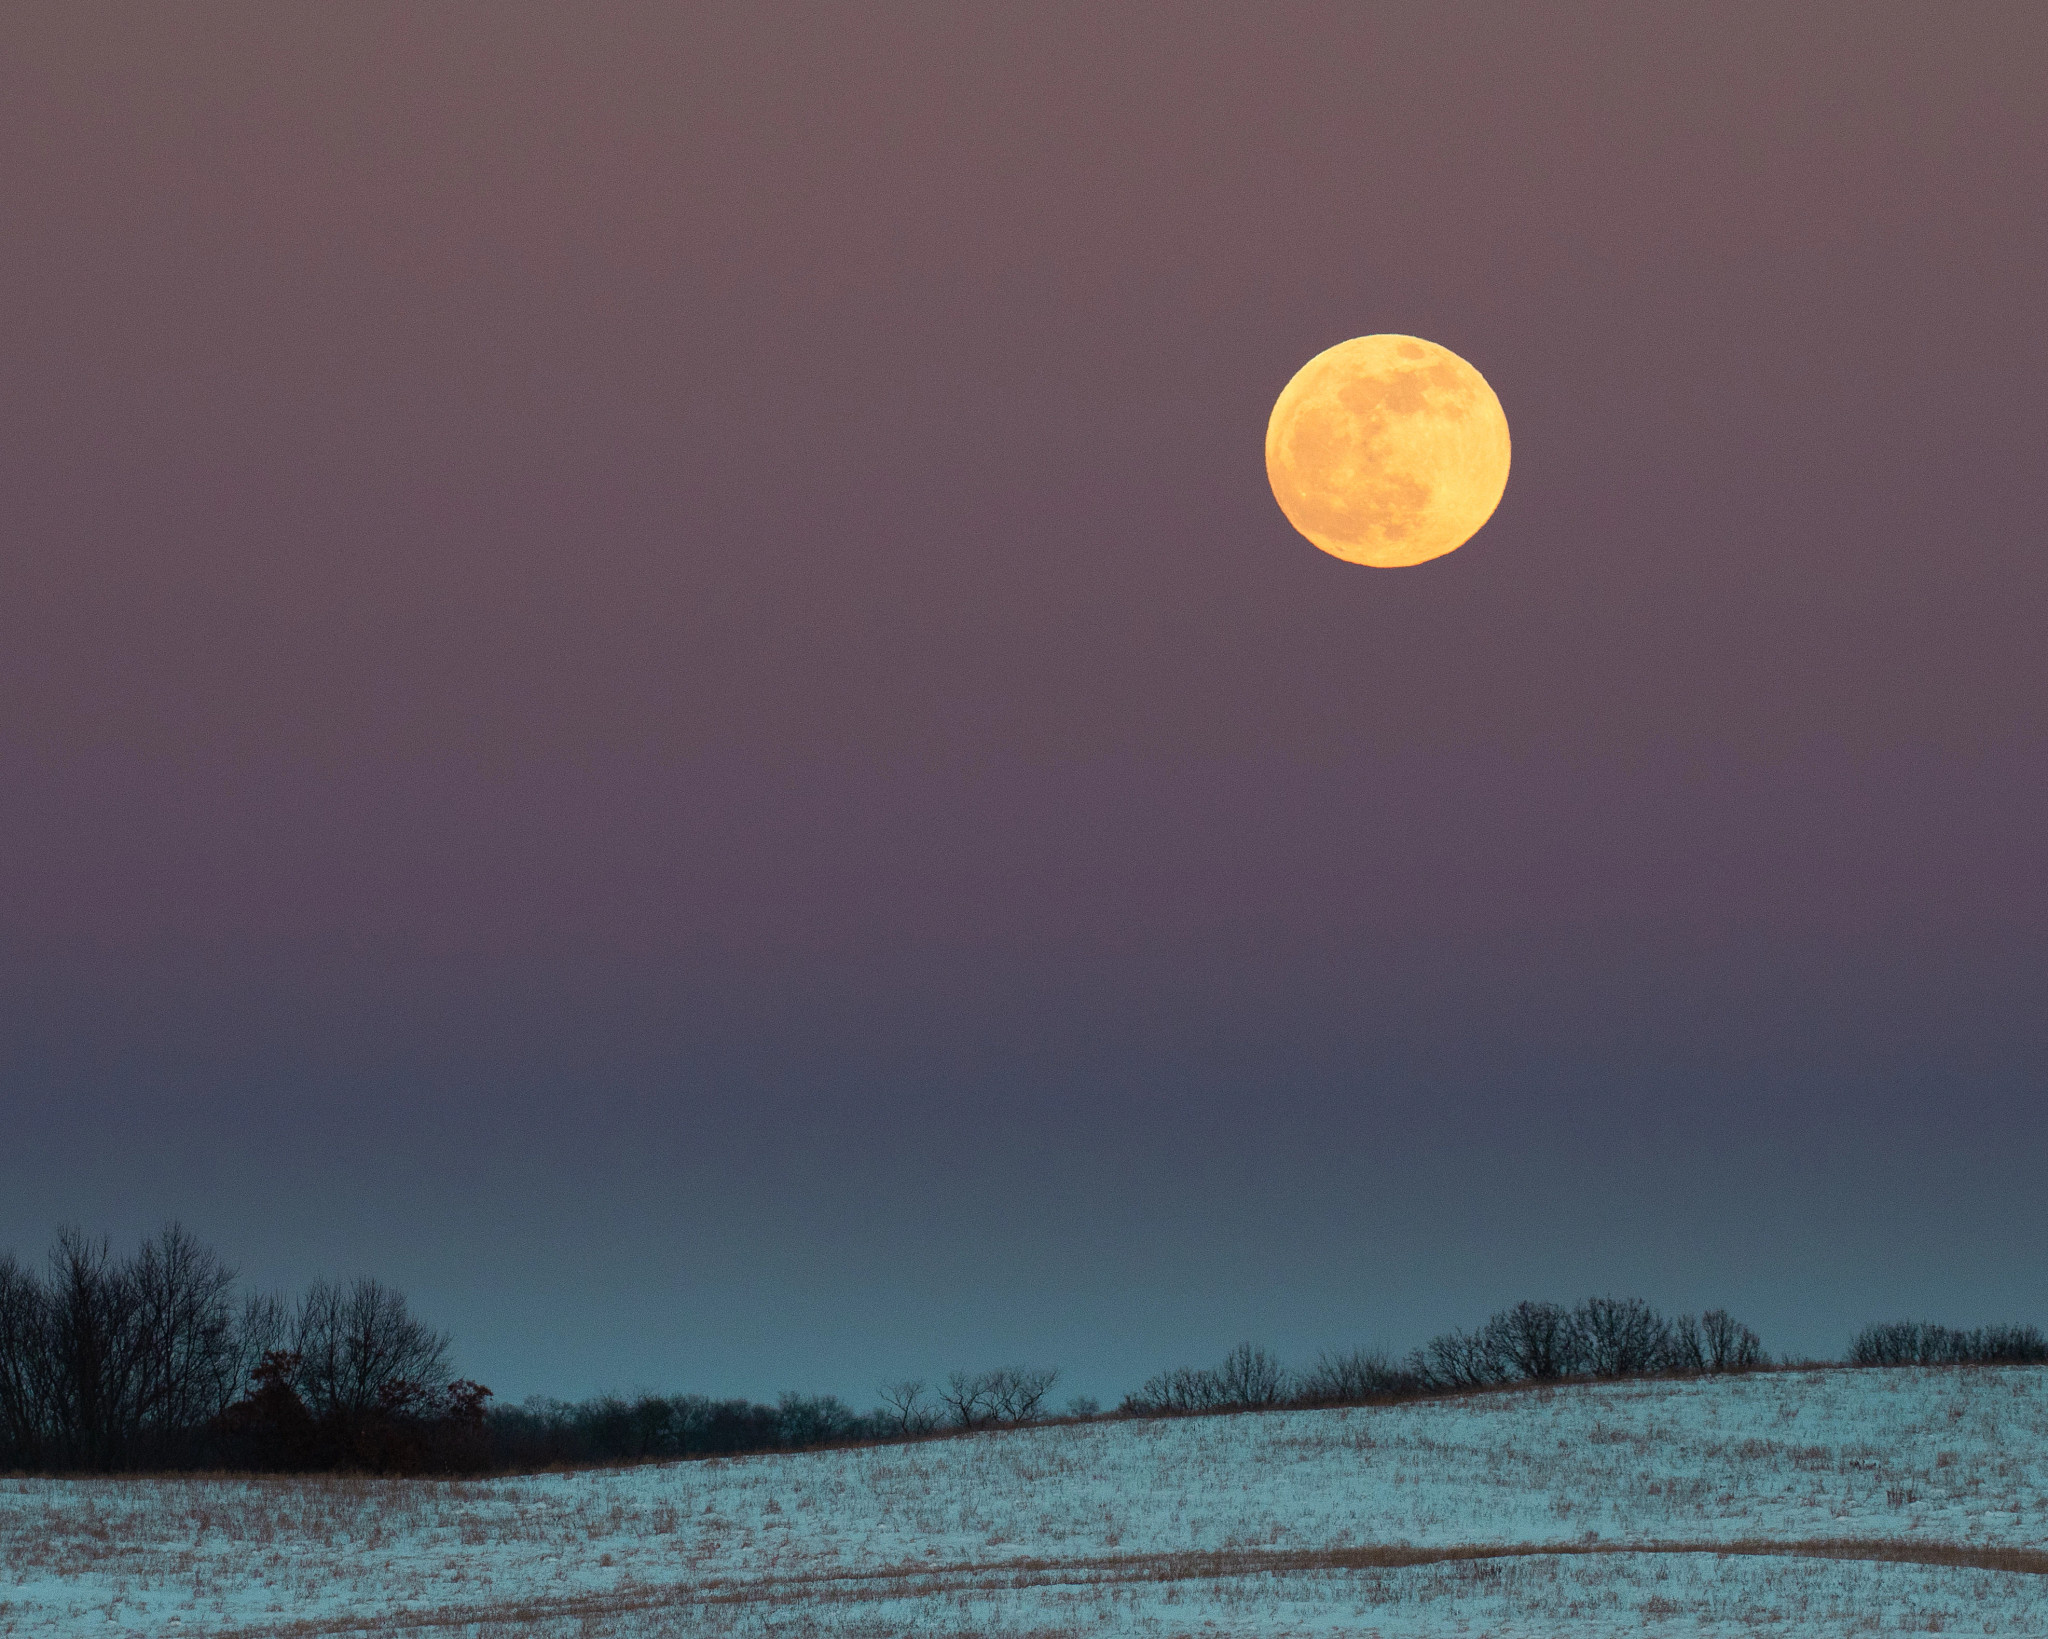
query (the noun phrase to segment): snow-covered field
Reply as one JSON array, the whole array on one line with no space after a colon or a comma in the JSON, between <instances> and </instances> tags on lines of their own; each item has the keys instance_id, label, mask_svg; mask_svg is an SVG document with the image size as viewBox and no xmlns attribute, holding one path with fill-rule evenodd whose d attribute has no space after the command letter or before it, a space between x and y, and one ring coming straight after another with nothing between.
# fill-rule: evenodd
<instances>
[{"instance_id":1,"label":"snow-covered field","mask_svg":"<svg viewBox=\"0 0 2048 1639\"><path fill-rule=\"evenodd\" d=\"M0 1635L454 1633L492 1639L707 1634L1575 1635L1929 1632L2048 1635L2048 1370L1784 1372L1747 1378L1522 1392L1386 1408L1075 1425L881 1448L459 1483L350 1479L0 1480Z\"/></svg>"}]
</instances>

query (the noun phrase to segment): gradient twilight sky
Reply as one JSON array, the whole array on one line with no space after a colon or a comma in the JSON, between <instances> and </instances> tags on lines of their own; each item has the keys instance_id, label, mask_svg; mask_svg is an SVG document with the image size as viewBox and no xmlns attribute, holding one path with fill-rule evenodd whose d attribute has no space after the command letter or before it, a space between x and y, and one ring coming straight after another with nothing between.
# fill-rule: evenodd
<instances>
[{"instance_id":1,"label":"gradient twilight sky","mask_svg":"<svg viewBox=\"0 0 2048 1639\"><path fill-rule=\"evenodd\" d=\"M60 1220L131 1236L175 1215L263 1285L374 1271L457 1335L457 1364L507 1396L639 1386L762 1395L1030 1360L1105 1398L1250 1336L1299 1361L1324 1346L1407 1345L1521 1296L1635 1292L1674 1310L1728 1303L1779 1349L1835 1353L1867 1318L2048 1321L2048 569L2041 497L2048 412L2048 7L2016 4L1440 5L17 4L0 28L0 1245L36 1255ZM1515 469L1496 517L1463 551L1409 571L1344 566L1292 533L1265 487L1262 440L1272 398L1313 352L1379 330L1429 336L1484 371L1511 418Z\"/></svg>"}]
</instances>

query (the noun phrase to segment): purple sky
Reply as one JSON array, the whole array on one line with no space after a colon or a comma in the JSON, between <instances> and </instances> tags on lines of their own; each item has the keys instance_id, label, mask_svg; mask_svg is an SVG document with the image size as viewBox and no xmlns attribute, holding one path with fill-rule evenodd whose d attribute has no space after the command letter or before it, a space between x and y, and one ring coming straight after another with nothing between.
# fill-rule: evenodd
<instances>
[{"instance_id":1,"label":"purple sky","mask_svg":"<svg viewBox=\"0 0 2048 1639\"><path fill-rule=\"evenodd\" d=\"M1104 1398L1250 1335L1284 1352L1413 1341L1518 1297L1614 1290L1745 1313L1777 1348L1834 1353L1870 1317L2048 1321L2048 743L2048 566L2043 527L2048 12L2037 6L531 6L7 7L0 41L0 1245L34 1254L60 1220L127 1235L176 1215L263 1284L375 1271L457 1333L459 1365L509 1395L643 1385L763 1394L1042 1359ZM1516 464L1495 519L1458 554L1409 571L1344 566L1294 535L1265 489L1263 423L1278 388L1315 351L1378 330L1430 336L1475 363L1507 408Z\"/></svg>"}]
</instances>

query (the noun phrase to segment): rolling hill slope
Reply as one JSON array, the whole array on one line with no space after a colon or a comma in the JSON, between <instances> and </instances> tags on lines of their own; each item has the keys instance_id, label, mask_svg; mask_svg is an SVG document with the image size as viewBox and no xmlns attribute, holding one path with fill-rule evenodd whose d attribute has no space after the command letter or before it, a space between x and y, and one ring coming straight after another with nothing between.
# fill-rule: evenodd
<instances>
[{"instance_id":1,"label":"rolling hill slope","mask_svg":"<svg viewBox=\"0 0 2048 1639\"><path fill-rule=\"evenodd\" d=\"M1948 1632L2048 1635L2048 1370L1816 1371L1519 1392L1391 1407L1047 1427L889 1447L460 1483L334 1479L0 1480L0 1635L429 1633L517 1636L700 1634L1680 1634Z\"/></svg>"}]
</instances>

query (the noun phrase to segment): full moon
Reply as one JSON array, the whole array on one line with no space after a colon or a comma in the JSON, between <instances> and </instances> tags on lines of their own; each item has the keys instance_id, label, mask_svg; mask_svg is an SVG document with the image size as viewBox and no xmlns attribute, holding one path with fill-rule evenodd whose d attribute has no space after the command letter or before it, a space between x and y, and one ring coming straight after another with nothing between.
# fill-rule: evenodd
<instances>
[{"instance_id":1,"label":"full moon","mask_svg":"<svg viewBox=\"0 0 2048 1639\"><path fill-rule=\"evenodd\" d=\"M1500 402L1482 375L1461 357L1434 343L1406 335L1380 334L1348 340L1315 356L1287 383L1272 411L1266 438L1267 472L1278 505L1294 527L1320 549L1346 561L1380 567L1410 566L1449 553L1468 541L1490 517L1504 492L1510 465L1509 430Z\"/></svg>"}]
</instances>

